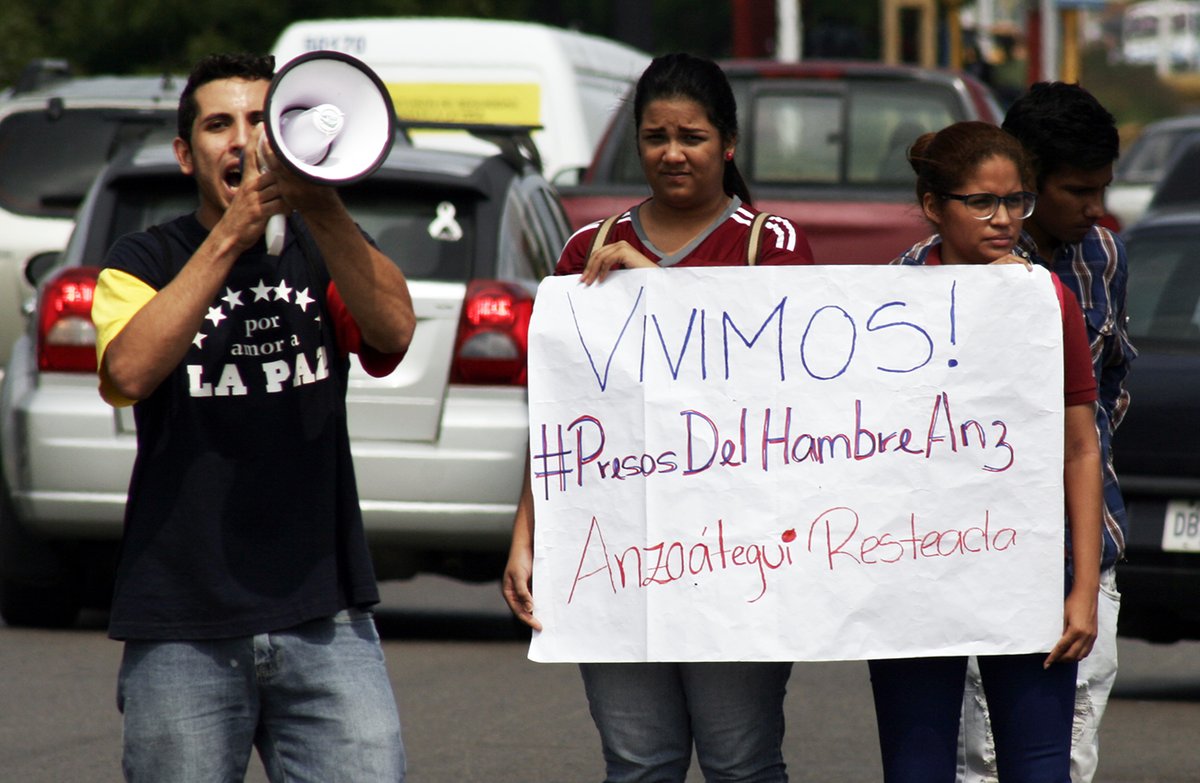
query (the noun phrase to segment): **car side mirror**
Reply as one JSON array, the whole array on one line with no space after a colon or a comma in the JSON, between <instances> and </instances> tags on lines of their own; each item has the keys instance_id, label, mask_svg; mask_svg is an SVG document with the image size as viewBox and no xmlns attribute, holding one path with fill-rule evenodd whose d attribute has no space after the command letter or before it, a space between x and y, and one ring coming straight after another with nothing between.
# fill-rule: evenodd
<instances>
[{"instance_id":1,"label":"car side mirror","mask_svg":"<svg viewBox=\"0 0 1200 783\"><path fill-rule=\"evenodd\" d=\"M41 280L45 278L49 271L57 265L62 255L60 251L47 251L35 255L28 259L24 268L24 276L29 283L36 288Z\"/></svg>"}]
</instances>

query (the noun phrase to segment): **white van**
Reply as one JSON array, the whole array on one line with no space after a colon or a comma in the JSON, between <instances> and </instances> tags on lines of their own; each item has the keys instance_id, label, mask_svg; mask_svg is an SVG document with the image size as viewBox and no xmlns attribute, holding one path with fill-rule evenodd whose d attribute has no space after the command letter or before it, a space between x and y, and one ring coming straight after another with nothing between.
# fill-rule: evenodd
<instances>
[{"instance_id":1,"label":"white van","mask_svg":"<svg viewBox=\"0 0 1200 783\"><path fill-rule=\"evenodd\" d=\"M1200 3L1195 0L1152 0L1130 5L1125 8L1122 21L1122 56L1127 63L1155 65L1159 76L1165 76L1174 71L1200 71Z\"/></svg>"},{"instance_id":2,"label":"white van","mask_svg":"<svg viewBox=\"0 0 1200 783\"><path fill-rule=\"evenodd\" d=\"M418 121L541 126L533 135L548 179L571 185L575 174L590 164L593 152L616 106L649 63L651 56L622 44L594 36L533 23L460 18L363 18L301 21L284 29L273 48L277 67L306 52L321 50L341 51L358 58L375 70L389 89L399 118ZM485 144L460 133L425 131L413 134L415 144L458 149L477 148Z\"/></svg>"}]
</instances>

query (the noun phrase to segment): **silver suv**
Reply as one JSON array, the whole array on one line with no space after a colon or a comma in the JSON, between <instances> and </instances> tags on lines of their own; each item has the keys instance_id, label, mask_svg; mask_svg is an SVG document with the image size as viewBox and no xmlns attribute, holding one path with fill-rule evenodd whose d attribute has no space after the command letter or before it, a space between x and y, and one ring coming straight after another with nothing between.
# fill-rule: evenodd
<instances>
[{"instance_id":1,"label":"silver suv","mask_svg":"<svg viewBox=\"0 0 1200 783\"><path fill-rule=\"evenodd\" d=\"M409 352L397 370L385 378L372 378L354 364L347 399L350 435L365 524L380 579L405 578L420 572L437 572L472 580L492 580L501 574L521 484L528 434L525 366L527 326L537 282L550 271L569 230L557 195L517 144L494 157L413 148L400 137L384 165L367 180L342 189L342 197L356 220L407 273L419 323ZM81 606L107 602L136 442L131 409L110 409L98 396L90 302L98 265L116 237L196 208L195 182L180 173L167 138L154 138L116 158L98 177L79 213L79 222L61 261L39 287L37 305L25 332L16 342L0 391L0 614L10 624L51 626L71 623Z\"/></svg>"},{"instance_id":2,"label":"silver suv","mask_svg":"<svg viewBox=\"0 0 1200 783\"><path fill-rule=\"evenodd\" d=\"M93 179L115 149L152 128L173 125L183 81L170 77L70 77L66 64L59 61L39 61L29 64L15 86L0 93L0 367L7 363L10 347L23 325L22 308L32 293L30 264L62 250L72 229L74 215Z\"/></svg>"}]
</instances>

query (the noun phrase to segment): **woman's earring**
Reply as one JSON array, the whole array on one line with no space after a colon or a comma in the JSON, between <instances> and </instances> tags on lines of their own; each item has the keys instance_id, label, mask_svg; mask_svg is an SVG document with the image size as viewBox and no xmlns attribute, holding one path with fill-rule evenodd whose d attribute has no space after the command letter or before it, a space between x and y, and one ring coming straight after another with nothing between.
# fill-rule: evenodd
<instances>
[{"instance_id":1,"label":"woman's earring","mask_svg":"<svg viewBox=\"0 0 1200 783\"><path fill-rule=\"evenodd\" d=\"M724 157L726 161L732 161L734 157L734 150L727 150Z\"/></svg>"}]
</instances>

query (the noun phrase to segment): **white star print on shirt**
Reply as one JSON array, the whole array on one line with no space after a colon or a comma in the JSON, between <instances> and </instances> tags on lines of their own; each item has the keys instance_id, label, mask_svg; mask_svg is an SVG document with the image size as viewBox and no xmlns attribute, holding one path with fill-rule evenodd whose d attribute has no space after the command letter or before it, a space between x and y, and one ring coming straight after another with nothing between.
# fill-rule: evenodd
<instances>
[{"instance_id":1,"label":"white star print on shirt","mask_svg":"<svg viewBox=\"0 0 1200 783\"><path fill-rule=\"evenodd\" d=\"M226 317L220 307L210 307L208 313L205 317L206 320L210 320L214 326L218 326L220 322L226 318Z\"/></svg>"},{"instance_id":2,"label":"white star print on shirt","mask_svg":"<svg viewBox=\"0 0 1200 783\"><path fill-rule=\"evenodd\" d=\"M306 312L307 305L316 301L316 300L310 297L308 293L310 289L306 288L297 292L296 295L295 304L304 312Z\"/></svg>"},{"instance_id":3,"label":"white star print on shirt","mask_svg":"<svg viewBox=\"0 0 1200 783\"><path fill-rule=\"evenodd\" d=\"M225 288L226 294L222 299L224 300L231 310L243 304L240 298L241 294L241 290L236 292L227 287Z\"/></svg>"},{"instance_id":4,"label":"white star print on shirt","mask_svg":"<svg viewBox=\"0 0 1200 783\"><path fill-rule=\"evenodd\" d=\"M281 283L274 289L277 300L281 300L286 302L290 302L290 300L292 289L287 286L286 281L281 281Z\"/></svg>"},{"instance_id":5,"label":"white star print on shirt","mask_svg":"<svg viewBox=\"0 0 1200 783\"><path fill-rule=\"evenodd\" d=\"M266 285L264 281L260 279L258 285L250 289L255 295L255 302L266 300L269 301L272 290L275 290L270 286Z\"/></svg>"},{"instance_id":6,"label":"white star print on shirt","mask_svg":"<svg viewBox=\"0 0 1200 783\"><path fill-rule=\"evenodd\" d=\"M198 332L193 339L193 344L199 349L203 350L203 343L207 336L207 335L201 332Z\"/></svg>"}]
</instances>

